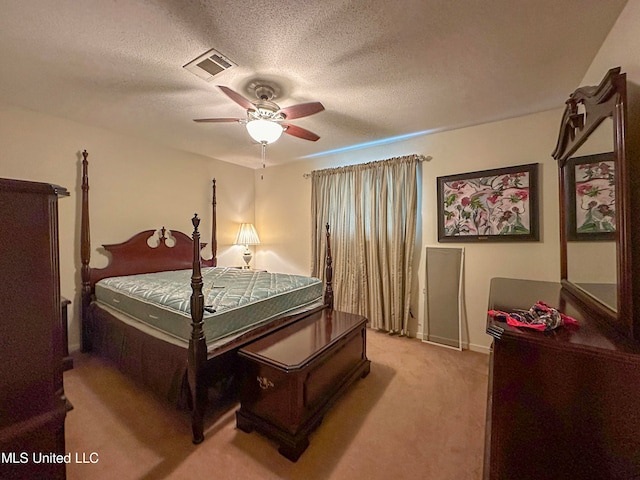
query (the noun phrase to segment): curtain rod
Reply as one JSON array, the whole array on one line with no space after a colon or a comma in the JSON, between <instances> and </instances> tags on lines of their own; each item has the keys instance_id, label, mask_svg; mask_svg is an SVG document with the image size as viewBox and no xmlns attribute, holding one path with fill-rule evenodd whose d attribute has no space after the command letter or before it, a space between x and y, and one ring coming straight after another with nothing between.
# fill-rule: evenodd
<instances>
[{"instance_id":1,"label":"curtain rod","mask_svg":"<svg viewBox=\"0 0 640 480\"><path fill-rule=\"evenodd\" d=\"M433 157L429 156L417 155L418 154L414 155L418 158L415 159L419 162L428 161L432 160ZM311 177L312 173L305 173L301 176L303 176L303 178L307 179ZM385 160L381 160L379 161L383 161ZM358 164L353 164L356 165Z\"/></svg>"}]
</instances>

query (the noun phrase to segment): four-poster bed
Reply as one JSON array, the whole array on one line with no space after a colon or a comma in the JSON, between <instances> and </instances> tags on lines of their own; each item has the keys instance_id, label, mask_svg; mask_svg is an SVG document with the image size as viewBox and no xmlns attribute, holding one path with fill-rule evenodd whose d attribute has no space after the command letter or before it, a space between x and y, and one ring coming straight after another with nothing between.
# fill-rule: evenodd
<instances>
[{"instance_id":1,"label":"four-poster bed","mask_svg":"<svg viewBox=\"0 0 640 480\"><path fill-rule=\"evenodd\" d=\"M191 410L192 441L197 444L204 439L203 417L211 386L223 391L231 389L237 370L237 351L252 341L325 309L333 309L331 253L329 230L327 225L327 256L324 295L320 280L308 277L217 267L216 214L216 185L214 179L212 190L212 258L203 260L200 252L207 244L200 242L199 219L196 214L192 219L193 229L192 238L173 229L169 238L164 227L160 230L155 248L147 243L156 231L148 230L138 233L124 243L102 246L111 255L110 262L105 268L90 268L88 152L84 151L82 157L81 269L82 288L81 295L82 351L94 352L115 363L121 371L176 405ZM158 284L162 293L156 293ZM249 286L258 286L249 292Z\"/></svg>"}]
</instances>

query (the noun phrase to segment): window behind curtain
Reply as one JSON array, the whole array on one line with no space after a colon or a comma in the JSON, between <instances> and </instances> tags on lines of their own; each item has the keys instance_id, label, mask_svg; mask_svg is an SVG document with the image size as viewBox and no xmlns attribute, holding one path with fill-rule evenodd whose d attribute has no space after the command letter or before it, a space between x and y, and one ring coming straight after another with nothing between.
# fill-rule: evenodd
<instances>
[{"instance_id":1,"label":"window behind curtain","mask_svg":"<svg viewBox=\"0 0 640 480\"><path fill-rule=\"evenodd\" d=\"M325 225L330 225L334 272L333 281L335 309L363 315L369 319L372 328L403 334L407 332L412 274L412 264L416 231L418 188L418 166L423 157L412 155L375 162L312 172L312 228L313 276L324 277Z\"/></svg>"}]
</instances>

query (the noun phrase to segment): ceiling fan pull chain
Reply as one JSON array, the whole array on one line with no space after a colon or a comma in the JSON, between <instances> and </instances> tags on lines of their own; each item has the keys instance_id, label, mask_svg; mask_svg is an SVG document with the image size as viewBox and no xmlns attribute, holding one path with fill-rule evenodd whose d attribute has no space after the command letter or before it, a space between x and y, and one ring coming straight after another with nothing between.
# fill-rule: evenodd
<instances>
[{"instance_id":1,"label":"ceiling fan pull chain","mask_svg":"<svg viewBox=\"0 0 640 480\"><path fill-rule=\"evenodd\" d=\"M261 142L261 150L262 168L265 169L266 167L266 163L265 165L266 159L266 147L267 143L265 142ZM263 174L261 174L261 180L263 180Z\"/></svg>"}]
</instances>

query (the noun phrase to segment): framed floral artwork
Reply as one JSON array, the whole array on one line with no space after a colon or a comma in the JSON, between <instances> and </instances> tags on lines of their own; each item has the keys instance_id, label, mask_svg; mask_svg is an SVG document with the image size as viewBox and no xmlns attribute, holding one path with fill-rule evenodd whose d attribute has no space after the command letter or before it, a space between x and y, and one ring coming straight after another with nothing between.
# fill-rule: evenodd
<instances>
[{"instance_id":1,"label":"framed floral artwork","mask_svg":"<svg viewBox=\"0 0 640 480\"><path fill-rule=\"evenodd\" d=\"M566 169L565 185L567 220L567 241L586 241L609 240L615 239L616 226L615 159L613 152L570 158L567 162Z\"/></svg>"},{"instance_id":2,"label":"framed floral artwork","mask_svg":"<svg viewBox=\"0 0 640 480\"><path fill-rule=\"evenodd\" d=\"M438 241L443 242L496 241L539 241L538 202L538 163L524 165L439 177L437 179L438 211Z\"/></svg>"}]
</instances>

